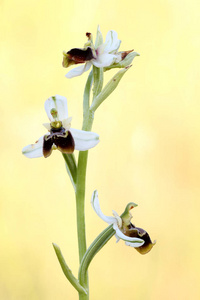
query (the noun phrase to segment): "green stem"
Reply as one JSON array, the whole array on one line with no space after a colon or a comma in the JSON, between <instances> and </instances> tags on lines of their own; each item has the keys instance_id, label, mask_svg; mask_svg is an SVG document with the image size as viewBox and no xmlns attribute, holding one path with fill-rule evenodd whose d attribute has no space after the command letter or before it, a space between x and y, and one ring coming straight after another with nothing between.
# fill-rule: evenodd
<instances>
[{"instance_id":1,"label":"green stem","mask_svg":"<svg viewBox=\"0 0 200 300\"><path fill-rule=\"evenodd\" d=\"M80 264L87 248L86 245L85 221L85 195L86 175L87 161L88 155L88 151L80 151L79 153L77 171L76 193L76 202L77 224L78 243L79 251L79 258ZM87 131L91 131L93 121L93 117L94 117L92 112L88 111L87 115L85 115L85 116L82 129ZM79 299L82 300L89 300L88 281L86 278L84 287L88 294L86 295L83 293L79 293Z\"/></svg>"},{"instance_id":2,"label":"green stem","mask_svg":"<svg viewBox=\"0 0 200 300\"><path fill-rule=\"evenodd\" d=\"M78 242L79 254L79 262L81 263L83 257L87 249L86 243L85 220L85 196L86 176L86 172L88 155L88 151L80 151L79 153L76 178L76 203L77 225ZM93 73L96 71L93 67L93 71L89 74L87 82L85 87L83 101L83 123L82 130L91 131L94 118L94 112L89 108L90 102L90 93L92 85L93 77ZM99 70L102 71L98 74L95 74L94 79L94 84L93 91L94 95L98 95L102 88L103 76L103 70ZM83 293L79 293L79 300L89 300L89 295L88 280L87 271L84 282L84 288L87 292L87 296ZM101 85L98 81L98 76L100 77L101 74Z\"/></svg>"},{"instance_id":3,"label":"green stem","mask_svg":"<svg viewBox=\"0 0 200 300\"><path fill-rule=\"evenodd\" d=\"M79 250L79 261L81 262L82 258L86 251L86 247L85 226L85 217L84 208L85 193L86 175L87 161L88 155L88 151L80 151L79 153L77 171L76 195L77 213L77 223ZM89 110L89 112L85 119L84 118L83 126L82 130L90 131L92 127L93 119L93 115Z\"/></svg>"},{"instance_id":4,"label":"green stem","mask_svg":"<svg viewBox=\"0 0 200 300\"><path fill-rule=\"evenodd\" d=\"M77 219L77 228L78 236L79 256L79 261L81 262L83 256L86 250L86 245L85 224L85 212L84 214L85 206L84 208L85 192L86 172L88 153L88 151L81 151L79 154L78 162L77 175L76 197L76 201Z\"/></svg>"},{"instance_id":5,"label":"green stem","mask_svg":"<svg viewBox=\"0 0 200 300\"><path fill-rule=\"evenodd\" d=\"M95 239L86 252L82 260L79 270L79 274L78 279L79 279L79 283L84 287L87 281L87 271L89 266L91 262L94 257L101 249L111 238L115 233L115 230L113 229L113 225L111 225L108 227Z\"/></svg>"}]
</instances>

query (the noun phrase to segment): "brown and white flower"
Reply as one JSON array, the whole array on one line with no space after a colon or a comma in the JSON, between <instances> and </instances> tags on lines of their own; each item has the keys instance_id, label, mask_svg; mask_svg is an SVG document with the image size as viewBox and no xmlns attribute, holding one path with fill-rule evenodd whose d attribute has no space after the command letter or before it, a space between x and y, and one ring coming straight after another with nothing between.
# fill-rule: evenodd
<instances>
[{"instance_id":1,"label":"brown and white flower","mask_svg":"<svg viewBox=\"0 0 200 300\"><path fill-rule=\"evenodd\" d=\"M117 64L121 61L125 59L128 54L134 50L118 52L121 42L122 41L118 39L118 35L116 31L112 30L109 31L106 36L105 42L103 44L103 38L99 26L98 27L97 32L97 36L100 36L102 42L95 47L92 41L92 36L90 33L86 33L87 38L88 36L88 41L83 49L79 48L73 48L67 52L63 52L63 67L67 68L73 65L80 64L85 64L80 66L76 67L69 71L66 75L67 78L71 78L80 75L89 70L92 65L98 68L104 68L112 66ZM135 55L139 55L136 53L135 51Z\"/></svg>"},{"instance_id":2,"label":"brown and white flower","mask_svg":"<svg viewBox=\"0 0 200 300\"><path fill-rule=\"evenodd\" d=\"M35 144L31 144L23 148L22 152L26 157L31 158L42 157L42 156L46 157L50 156L53 150L57 149L63 153L69 154L74 152L74 150L84 151L96 146L99 141L99 135L93 132L85 131L71 128L71 116L69 119L68 115L67 100L65 97L58 95L50 97L46 100L45 105L45 109L50 122L43 124L48 131L48 133L38 139Z\"/></svg>"},{"instance_id":3,"label":"brown and white flower","mask_svg":"<svg viewBox=\"0 0 200 300\"><path fill-rule=\"evenodd\" d=\"M125 241L125 244L132 247L136 248L136 249L139 253L144 254L148 253L152 248L155 245L156 241L152 242L149 235L144 229L134 226L130 221L132 217L131 213L130 212L131 209L137 206L138 205L132 202L127 205L125 210L123 214L120 216L114 211L113 212L113 216L105 216L101 210L100 208L98 196L98 192L94 190L91 201L93 208L99 217L107 223L109 224L113 224L113 229L114 229L116 233L115 234L117 241L121 240Z\"/></svg>"}]
</instances>

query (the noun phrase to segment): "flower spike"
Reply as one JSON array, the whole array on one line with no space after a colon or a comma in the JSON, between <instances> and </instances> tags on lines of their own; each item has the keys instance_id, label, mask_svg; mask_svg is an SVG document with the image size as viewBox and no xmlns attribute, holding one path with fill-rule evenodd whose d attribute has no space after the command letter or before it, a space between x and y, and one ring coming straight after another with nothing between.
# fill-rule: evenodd
<instances>
[{"instance_id":1,"label":"flower spike","mask_svg":"<svg viewBox=\"0 0 200 300\"><path fill-rule=\"evenodd\" d=\"M68 117L67 99L65 97L58 95L48 98L45 102L45 109L50 122L44 124L45 128L49 131L46 135L42 136L35 144L28 145L22 149L22 153L29 158L34 158L44 156L45 158L51 155L53 150L57 149L63 153L69 154L73 153L75 149L80 151L84 151L96 146L99 141L99 135L93 132L84 131L71 128L71 118Z\"/></svg>"},{"instance_id":2,"label":"flower spike","mask_svg":"<svg viewBox=\"0 0 200 300\"><path fill-rule=\"evenodd\" d=\"M139 253L144 254L148 253L152 248L156 242L152 242L149 235L144 229L136 227L130 222L132 216L130 212L131 209L137 206L138 205L132 202L127 205L123 214L120 217L114 210L113 213L114 217L109 217L104 215L101 210L100 208L98 196L98 192L94 191L92 196L91 203L93 208L99 217L103 220L109 224L113 224L113 229L114 229L116 233L115 235L117 239L117 243L120 239L124 240L126 245L136 248L136 249Z\"/></svg>"}]
</instances>

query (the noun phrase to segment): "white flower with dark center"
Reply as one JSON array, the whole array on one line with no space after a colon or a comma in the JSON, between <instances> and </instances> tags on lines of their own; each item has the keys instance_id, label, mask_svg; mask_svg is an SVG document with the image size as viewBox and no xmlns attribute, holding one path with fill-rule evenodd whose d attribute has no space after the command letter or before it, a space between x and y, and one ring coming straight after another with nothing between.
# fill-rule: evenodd
<instances>
[{"instance_id":1,"label":"white flower with dark center","mask_svg":"<svg viewBox=\"0 0 200 300\"><path fill-rule=\"evenodd\" d=\"M113 228L116 232L115 235L117 239L117 243L120 239L126 242L125 243L125 244L132 247L136 248L136 249L139 253L144 254L148 253L152 248L156 242L155 240L152 244L152 242L149 235L148 234L144 229L136 227L130 222L132 216L130 212L131 209L137 206L138 205L132 202L127 205L125 210L123 214L120 216L114 211L113 212L113 216L105 216L101 210L100 208L98 196L98 192L94 190L91 201L93 208L99 217L104 221L109 224L113 224Z\"/></svg>"},{"instance_id":2,"label":"white flower with dark center","mask_svg":"<svg viewBox=\"0 0 200 300\"><path fill-rule=\"evenodd\" d=\"M112 30L107 33L105 42L95 48L92 42L92 37L91 33L85 33L89 40L85 45L85 49L77 48L73 48L67 52L63 52L64 57L63 58L63 67L68 67L72 65L77 64L84 63L84 65L75 68L69 71L66 75L67 78L71 78L80 75L89 70L92 65L96 66L98 68L107 67L124 59L132 50L128 51L118 52L119 47L121 42L118 38L117 31ZM100 29L98 26L98 34L101 35Z\"/></svg>"},{"instance_id":3,"label":"white flower with dark center","mask_svg":"<svg viewBox=\"0 0 200 300\"><path fill-rule=\"evenodd\" d=\"M31 144L23 148L22 152L26 157L31 158L42 157L42 156L46 157L50 156L53 150L57 149L64 153L68 154L73 153L75 149L77 150L84 151L89 149L97 145L99 141L99 135L93 132L85 131L71 128L71 118L68 117L67 99L62 96L57 95L51 97L46 100L45 105L45 109L50 122L43 124L49 132L45 135L39 138L35 144Z\"/></svg>"}]
</instances>

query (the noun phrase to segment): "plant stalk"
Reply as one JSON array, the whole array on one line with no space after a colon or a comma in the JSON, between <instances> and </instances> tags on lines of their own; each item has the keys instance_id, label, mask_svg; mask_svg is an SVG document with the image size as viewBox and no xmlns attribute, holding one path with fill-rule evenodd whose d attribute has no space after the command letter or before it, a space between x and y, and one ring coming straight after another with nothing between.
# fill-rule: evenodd
<instances>
[{"instance_id":1,"label":"plant stalk","mask_svg":"<svg viewBox=\"0 0 200 300\"><path fill-rule=\"evenodd\" d=\"M78 243L79 251L79 262L81 263L83 257L87 249L86 242L85 221L85 198L86 176L86 172L88 155L88 151L80 151L79 153L77 171L76 195L76 202L77 224ZM83 121L83 125L82 129L86 131L90 131L92 127L93 121L93 113L89 110ZM88 278L85 282L84 288L87 292L87 296L83 293L79 293L79 300L87 300L89 299Z\"/></svg>"}]
</instances>

